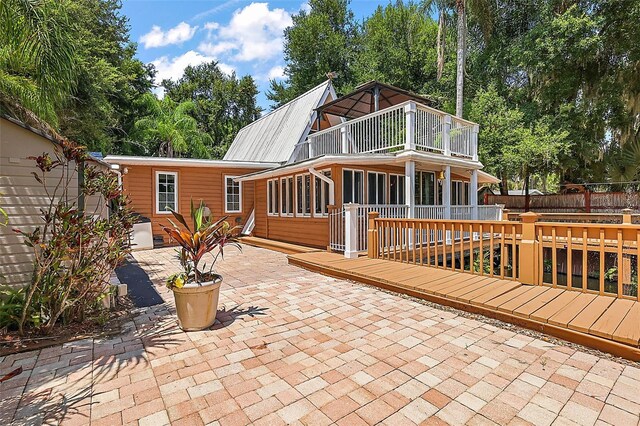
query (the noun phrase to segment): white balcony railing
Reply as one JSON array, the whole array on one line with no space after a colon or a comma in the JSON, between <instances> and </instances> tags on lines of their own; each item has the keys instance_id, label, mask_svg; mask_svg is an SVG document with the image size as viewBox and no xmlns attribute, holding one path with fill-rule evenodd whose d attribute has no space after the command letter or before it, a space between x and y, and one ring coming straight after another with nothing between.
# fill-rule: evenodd
<instances>
[{"instance_id":1,"label":"white balcony railing","mask_svg":"<svg viewBox=\"0 0 640 426\"><path fill-rule=\"evenodd\" d=\"M295 162L327 154L387 153L408 149L433 152L477 160L477 140L478 126L473 123L412 101L409 101L351 120L310 135L306 141L297 145L290 162Z\"/></svg>"}]
</instances>

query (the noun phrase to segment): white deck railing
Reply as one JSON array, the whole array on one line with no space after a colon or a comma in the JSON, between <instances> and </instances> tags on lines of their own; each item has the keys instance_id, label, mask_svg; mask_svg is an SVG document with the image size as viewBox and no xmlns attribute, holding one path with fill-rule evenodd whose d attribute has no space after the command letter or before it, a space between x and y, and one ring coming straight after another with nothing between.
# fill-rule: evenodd
<instances>
[{"instance_id":1,"label":"white deck railing","mask_svg":"<svg viewBox=\"0 0 640 426\"><path fill-rule=\"evenodd\" d=\"M477 160L477 138L478 128L476 124L412 101L408 101L340 124L310 135L307 140L297 145L289 162L295 162L327 154L387 153L408 149L433 152Z\"/></svg>"},{"instance_id":2,"label":"white deck railing","mask_svg":"<svg viewBox=\"0 0 640 426\"><path fill-rule=\"evenodd\" d=\"M367 233L369 212L378 212L380 218L396 218L400 219L409 217L410 207L406 205L368 205L348 204L341 208L337 208L329 212L329 246L331 250L355 253L366 251L368 242ZM413 217L419 219L433 219L474 220L474 207L469 205L452 206L448 209L441 205L418 205L414 207ZM502 219L502 206L498 205L490 206L477 206L478 220L498 221ZM443 235L438 234L440 239Z\"/></svg>"}]
</instances>

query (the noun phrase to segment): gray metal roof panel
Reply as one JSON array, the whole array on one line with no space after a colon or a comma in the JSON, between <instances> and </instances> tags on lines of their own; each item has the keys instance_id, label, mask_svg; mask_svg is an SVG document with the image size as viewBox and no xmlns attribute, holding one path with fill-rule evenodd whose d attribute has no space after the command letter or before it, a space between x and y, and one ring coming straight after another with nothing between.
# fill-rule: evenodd
<instances>
[{"instance_id":1,"label":"gray metal roof panel","mask_svg":"<svg viewBox=\"0 0 640 426\"><path fill-rule=\"evenodd\" d=\"M274 162L283 162L288 161L296 145L304 135L311 121L315 109L322 101L329 89L330 82L326 81L295 99L269 113L252 123L246 126L239 131L223 160Z\"/></svg>"}]
</instances>

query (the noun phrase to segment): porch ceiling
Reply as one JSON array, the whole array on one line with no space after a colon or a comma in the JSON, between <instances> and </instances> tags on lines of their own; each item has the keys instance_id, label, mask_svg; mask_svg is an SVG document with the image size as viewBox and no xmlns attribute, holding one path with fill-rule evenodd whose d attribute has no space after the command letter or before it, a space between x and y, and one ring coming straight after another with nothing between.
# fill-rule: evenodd
<instances>
[{"instance_id":1,"label":"porch ceiling","mask_svg":"<svg viewBox=\"0 0 640 426\"><path fill-rule=\"evenodd\" d=\"M429 106L433 106L433 101L427 98L396 87L375 81L370 81L357 87L356 90L333 101L320 106L316 110L320 113L348 118L357 118L375 112L375 98L374 93L379 90L379 110L410 100Z\"/></svg>"}]
</instances>

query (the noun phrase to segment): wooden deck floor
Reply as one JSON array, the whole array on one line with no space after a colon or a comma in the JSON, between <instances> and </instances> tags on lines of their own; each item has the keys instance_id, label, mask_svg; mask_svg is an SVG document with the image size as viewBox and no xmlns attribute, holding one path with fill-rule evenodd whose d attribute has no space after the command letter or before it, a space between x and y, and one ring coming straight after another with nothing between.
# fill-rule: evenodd
<instances>
[{"instance_id":1,"label":"wooden deck floor","mask_svg":"<svg viewBox=\"0 0 640 426\"><path fill-rule=\"evenodd\" d=\"M318 251L289 255L289 263L328 275L362 282L474 313L478 313L549 334L560 338L615 354L630 359L640 361L640 302L542 286L529 286L517 282L390 261L360 257L356 259L347 259L339 254Z\"/></svg>"}]
</instances>

